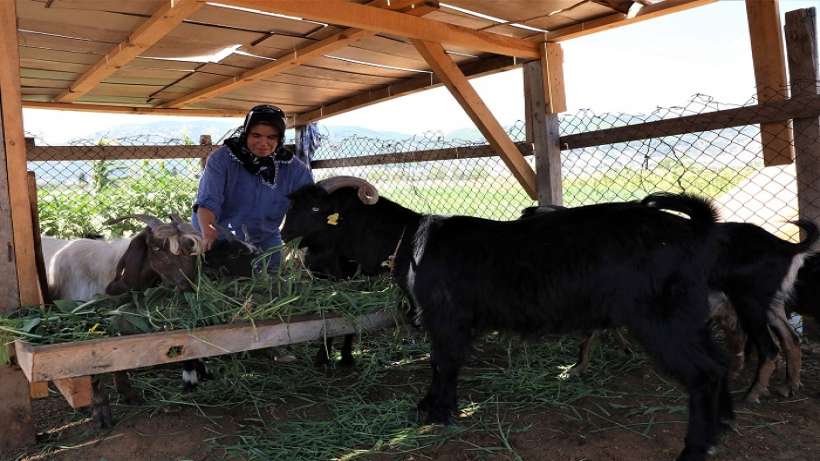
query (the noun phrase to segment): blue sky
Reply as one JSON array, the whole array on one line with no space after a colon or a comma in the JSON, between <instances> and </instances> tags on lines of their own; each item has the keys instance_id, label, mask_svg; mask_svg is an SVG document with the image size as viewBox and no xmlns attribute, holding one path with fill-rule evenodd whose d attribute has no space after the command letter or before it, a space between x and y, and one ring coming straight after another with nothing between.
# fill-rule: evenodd
<instances>
[{"instance_id":1,"label":"blue sky","mask_svg":"<svg viewBox=\"0 0 820 461\"><path fill-rule=\"evenodd\" d=\"M564 68L568 110L591 109L595 111L648 112L659 106L682 105L695 93L707 94L722 102L743 103L755 94L755 88L744 0L724 0L706 6L564 42ZM461 128L472 127L472 123L445 88L439 88L375 105L327 119L324 123L330 125L361 125L372 129L396 131L412 134L430 130L446 132ZM67 120L64 112L24 109L24 120L27 131L44 135L50 145L122 124L162 120L168 117L76 113ZM516 70L473 80L476 89L502 124L507 125L523 118L523 88L521 70ZM780 0L781 15L790 10L809 7L820 8L820 0Z\"/></svg>"}]
</instances>

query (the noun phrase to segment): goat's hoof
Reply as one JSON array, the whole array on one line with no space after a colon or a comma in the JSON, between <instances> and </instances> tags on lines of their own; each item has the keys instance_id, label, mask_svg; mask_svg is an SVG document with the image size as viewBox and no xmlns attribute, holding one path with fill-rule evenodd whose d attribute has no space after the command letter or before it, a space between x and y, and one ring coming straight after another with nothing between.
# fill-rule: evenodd
<instances>
[{"instance_id":1,"label":"goat's hoof","mask_svg":"<svg viewBox=\"0 0 820 461\"><path fill-rule=\"evenodd\" d=\"M761 397L765 397L770 395L768 388L759 384L755 384L745 397L745 401L748 403L759 404Z\"/></svg>"},{"instance_id":2,"label":"goat's hoof","mask_svg":"<svg viewBox=\"0 0 820 461\"><path fill-rule=\"evenodd\" d=\"M103 405L101 406L95 406L92 411L92 416L96 424L99 429L110 429L113 425L113 420L112 411L109 405Z\"/></svg>"},{"instance_id":3,"label":"goat's hoof","mask_svg":"<svg viewBox=\"0 0 820 461\"><path fill-rule=\"evenodd\" d=\"M791 383L778 386L775 389L779 396L786 398L796 397L802 387L802 383L798 382L796 383Z\"/></svg>"},{"instance_id":4,"label":"goat's hoof","mask_svg":"<svg viewBox=\"0 0 820 461\"><path fill-rule=\"evenodd\" d=\"M275 360L280 363L292 363L297 361L298 359L293 354L289 353L283 353L285 354L278 355Z\"/></svg>"},{"instance_id":5,"label":"goat's hoof","mask_svg":"<svg viewBox=\"0 0 820 461\"><path fill-rule=\"evenodd\" d=\"M434 407L429 411L425 420L425 424L432 424L449 425L451 422L451 413L448 409L439 407Z\"/></svg>"},{"instance_id":6,"label":"goat's hoof","mask_svg":"<svg viewBox=\"0 0 820 461\"><path fill-rule=\"evenodd\" d=\"M197 384L196 383L184 382L182 392L185 394L191 393L196 390L197 386Z\"/></svg>"},{"instance_id":7,"label":"goat's hoof","mask_svg":"<svg viewBox=\"0 0 820 461\"><path fill-rule=\"evenodd\" d=\"M705 461L707 456L714 447L702 447L694 448L687 446L676 459L676 461Z\"/></svg>"}]
</instances>

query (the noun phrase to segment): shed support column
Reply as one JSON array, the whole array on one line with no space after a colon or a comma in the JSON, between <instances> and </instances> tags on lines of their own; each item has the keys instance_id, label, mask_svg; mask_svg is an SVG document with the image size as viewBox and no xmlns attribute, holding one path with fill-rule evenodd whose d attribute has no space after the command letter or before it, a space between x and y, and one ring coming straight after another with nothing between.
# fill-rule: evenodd
<instances>
[{"instance_id":1,"label":"shed support column","mask_svg":"<svg viewBox=\"0 0 820 461\"><path fill-rule=\"evenodd\" d=\"M526 120L526 133L527 141L533 143L534 149L537 180L538 200L539 205L553 204L558 206L563 204L560 147L560 139L558 113L566 110L563 81L563 53L559 43L543 43L541 49L541 60L527 63L523 66Z\"/></svg>"},{"instance_id":2,"label":"shed support column","mask_svg":"<svg viewBox=\"0 0 820 461\"><path fill-rule=\"evenodd\" d=\"M36 304L39 299L39 290L34 260L32 223L28 197L26 170L26 149L22 126L22 115L17 34L16 2L0 2L0 134L0 312L12 312L22 304ZM19 368L7 364L5 360L0 360L0 453L6 453L34 442L34 432L29 395L29 384Z\"/></svg>"},{"instance_id":3,"label":"shed support column","mask_svg":"<svg viewBox=\"0 0 820 461\"><path fill-rule=\"evenodd\" d=\"M785 33L792 93L793 99L815 96L820 93L817 80L818 54L816 32L816 17L814 7L787 12L786 16ZM816 116L793 120L795 148L795 162L799 217L820 223L820 119ZM820 330L815 320L803 317L804 335L816 340L820 339Z\"/></svg>"}]
</instances>

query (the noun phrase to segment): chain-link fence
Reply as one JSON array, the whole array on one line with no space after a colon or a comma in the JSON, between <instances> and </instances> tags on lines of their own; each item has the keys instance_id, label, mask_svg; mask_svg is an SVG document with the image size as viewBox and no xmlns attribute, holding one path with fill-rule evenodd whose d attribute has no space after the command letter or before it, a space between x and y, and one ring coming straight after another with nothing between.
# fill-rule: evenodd
<instances>
[{"instance_id":1,"label":"chain-link fence","mask_svg":"<svg viewBox=\"0 0 820 461\"><path fill-rule=\"evenodd\" d=\"M714 198L725 220L756 222L786 237L795 237L797 230L786 222L797 218L797 183L801 183L801 197L811 197L817 187L814 163L820 163L810 152L820 149L816 132L810 129L811 123L794 123L794 139L783 128L783 122L760 125L751 123L733 128L703 129L702 122L680 119L684 116L713 113L739 107L720 103L700 94L683 106L666 108L642 115L582 112L560 116L561 135L570 147L584 144L583 133L617 127L636 128L626 139L650 137L658 128L641 124L665 119L679 124L681 133L693 128L696 132L561 150L564 205L573 206L605 201L638 199L654 191L686 191ZM114 228L102 225L106 219L137 212L165 215L173 211L188 216L201 171L201 157L212 148L208 146L184 145L182 140L143 136L91 142L78 142L62 147L37 146L37 161L29 161L29 168L37 174L40 226L44 233L70 237L86 234L116 235L130 229L127 223ZM477 133L467 139L454 139L432 132L397 140L352 136L339 140L325 139L313 156L315 179L342 174L364 177L377 185L384 195L412 209L427 213L472 215L498 219L515 219L522 208L534 204L503 162ZM532 146L526 142L524 122L517 122L507 130L533 167ZM797 175L794 163L764 167L764 156L788 156L797 140L801 173ZM743 106L769 111L752 100ZM767 137L766 153L761 145L761 136ZM726 113L728 117L750 116Z\"/></svg>"}]
</instances>

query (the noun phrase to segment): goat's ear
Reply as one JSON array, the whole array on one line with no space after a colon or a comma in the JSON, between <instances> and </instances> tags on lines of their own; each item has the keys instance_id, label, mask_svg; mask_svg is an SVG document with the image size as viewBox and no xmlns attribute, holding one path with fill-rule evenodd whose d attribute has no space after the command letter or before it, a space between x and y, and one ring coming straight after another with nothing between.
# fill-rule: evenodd
<instances>
[{"instance_id":1,"label":"goat's ear","mask_svg":"<svg viewBox=\"0 0 820 461\"><path fill-rule=\"evenodd\" d=\"M118 262L116 268L115 279L107 286L106 291L107 294L115 295L133 289L141 289L147 287L147 284L156 276L147 264L147 230L144 230L132 238L128 248Z\"/></svg>"}]
</instances>

